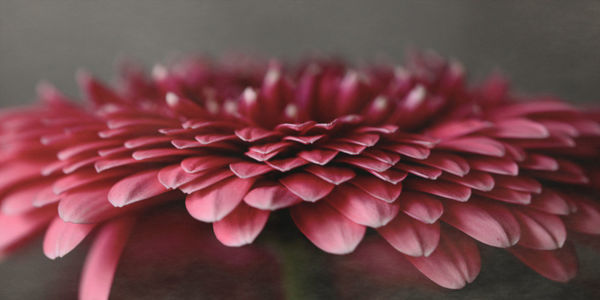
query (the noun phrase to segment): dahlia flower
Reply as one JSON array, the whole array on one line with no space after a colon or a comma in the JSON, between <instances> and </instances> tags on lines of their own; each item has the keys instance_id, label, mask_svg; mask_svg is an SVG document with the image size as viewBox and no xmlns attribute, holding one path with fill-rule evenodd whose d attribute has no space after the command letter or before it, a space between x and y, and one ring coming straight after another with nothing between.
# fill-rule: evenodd
<instances>
[{"instance_id":1,"label":"dahlia flower","mask_svg":"<svg viewBox=\"0 0 600 300\"><path fill-rule=\"evenodd\" d=\"M551 280L565 282L573 278L578 268L571 233L600 235L600 204L597 197L600 184L600 113L583 111L552 97L519 97L509 92L506 82L496 75L481 85L467 85L462 65L428 54L414 55L403 68L377 64L356 68L331 60L313 60L291 65L245 61L218 64L202 60L186 60L167 66L155 65L150 79L134 67L125 67L120 85L113 90L83 71L76 76L88 100L84 103L71 101L49 84L39 85L39 104L3 110L0 117L1 161L0 174L0 254L7 255L36 233L44 231L43 253L52 259L66 255L89 235L93 238L81 277L80 299L107 299L120 255L137 220L151 213L156 220L170 206L184 203L189 217L212 225L215 237L226 246L237 247L252 243L264 228L270 215L288 211L297 228L318 248L332 254L352 253L370 228L429 279L445 288L458 289L475 280L481 267L478 243L507 250L529 267Z\"/></svg>"}]
</instances>

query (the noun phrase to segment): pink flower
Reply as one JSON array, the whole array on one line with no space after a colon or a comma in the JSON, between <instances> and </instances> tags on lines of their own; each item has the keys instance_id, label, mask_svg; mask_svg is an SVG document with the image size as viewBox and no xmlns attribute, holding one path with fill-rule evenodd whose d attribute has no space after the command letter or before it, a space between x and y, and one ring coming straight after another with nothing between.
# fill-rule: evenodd
<instances>
[{"instance_id":1,"label":"pink flower","mask_svg":"<svg viewBox=\"0 0 600 300\"><path fill-rule=\"evenodd\" d=\"M3 196L0 219L0 253L7 254L35 233L45 229L44 252L51 259L67 254L89 234L96 232L82 275L80 298L107 298L120 254L138 215L162 209L167 202L184 201L189 216L211 224L219 242L235 247L252 243L263 229L270 215L288 209L294 223L316 247L333 254L352 253L370 227L376 230L386 241L436 284L457 290L475 279L481 266L477 242L506 249L541 275L556 281L569 281L576 273L577 259L566 231L600 235L600 205L598 195L600 129L598 113L582 112L563 102L548 98L518 98L508 93L506 82L496 77L472 89L466 86L462 66L431 55L416 55L404 69L378 65L355 69L338 62L316 60L289 66L241 61L217 65L204 61L185 61L168 68L156 65L149 80L136 69L126 68L118 91L105 86L84 72L77 77L89 100L85 105L71 102L49 85L40 85L40 104L2 112L0 127L1 150L0 187Z\"/></svg>"}]
</instances>

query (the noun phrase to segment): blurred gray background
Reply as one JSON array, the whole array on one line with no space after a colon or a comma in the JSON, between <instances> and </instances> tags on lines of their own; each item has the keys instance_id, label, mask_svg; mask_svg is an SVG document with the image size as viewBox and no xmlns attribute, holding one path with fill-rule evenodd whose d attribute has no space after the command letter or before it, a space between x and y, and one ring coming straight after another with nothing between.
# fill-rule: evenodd
<instances>
[{"instance_id":1,"label":"blurred gray background","mask_svg":"<svg viewBox=\"0 0 600 300\"><path fill-rule=\"evenodd\" d=\"M122 0L114 1L0 0L0 107L30 102L34 97L34 86L40 79L47 79L69 94L78 95L74 79L75 70L83 67L107 80L111 78L118 58L134 58L146 65L179 53L197 53L217 56L230 52L293 59L312 53L340 55L355 63L383 57L400 63L407 47L431 49L464 62L472 78L477 79L495 70L500 70L512 79L516 88L524 93L554 93L570 101L592 103L600 100L600 1L444 1L306 1L262 0L258 1L202 0ZM598 254L584 249L582 256L582 274L573 284L565 285L550 282L523 267L514 259L501 256L488 257L479 280L464 291L438 294L452 299L471 298L491 299L518 298L542 299L559 298L583 299L597 293ZM28 250L9 259L0 266L0 299L70 299L75 295L84 248L59 262L50 262L41 253L41 241L37 240Z\"/></svg>"},{"instance_id":2,"label":"blurred gray background","mask_svg":"<svg viewBox=\"0 0 600 300\"><path fill-rule=\"evenodd\" d=\"M595 101L600 99L600 91L597 87L600 80L600 1L391 1L354 1L262 0L258 1L202 0L122 0L114 1L0 0L0 102L4 106L33 100L35 83L42 79L51 81L70 94L78 93L72 76L77 69L83 67L105 79L110 79L117 58L135 58L147 65L176 53L201 53L218 56L227 52L246 52L264 57L297 58L310 53L338 54L356 62L385 57L400 63L407 47L433 49L444 55L456 58L464 62L472 78L480 78L494 70L501 70L512 79L518 90L529 93L553 93L572 101Z\"/></svg>"}]
</instances>

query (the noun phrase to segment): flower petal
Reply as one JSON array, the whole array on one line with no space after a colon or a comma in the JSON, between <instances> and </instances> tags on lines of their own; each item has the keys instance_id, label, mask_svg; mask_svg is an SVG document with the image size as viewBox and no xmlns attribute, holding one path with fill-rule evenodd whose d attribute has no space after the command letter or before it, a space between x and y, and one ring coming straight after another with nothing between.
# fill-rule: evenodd
<instances>
[{"instance_id":1,"label":"flower petal","mask_svg":"<svg viewBox=\"0 0 600 300\"><path fill-rule=\"evenodd\" d=\"M269 211L253 208L243 203L241 203L229 214L222 219L213 223L213 230L218 240L226 246L235 247L251 244L262 230L266 223L269 215Z\"/></svg>"},{"instance_id":2,"label":"flower petal","mask_svg":"<svg viewBox=\"0 0 600 300\"><path fill-rule=\"evenodd\" d=\"M205 222L214 222L222 219L232 211L242 200L255 181L254 179L241 179L236 177L232 177L209 187L195 192L186 197L186 207L191 216L198 220Z\"/></svg>"},{"instance_id":3,"label":"flower petal","mask_svg":"<svg viewBox=\"0 0 600 300\"><path fill-rule=\"evenodd\" d=\"M316 246L326 252L336 254L345 254L353 252L362 239L365 233L365 227L355 223L346 218L326 203L321 201L316 203L304 203L292 207L290 211L292 217L296 225L309 240Z\"/></svg>"},{"instance_id":4,"label":"flower petal","mask_svg":"<svg viewBox=\"0 0 600 300\"><path fill-rule=\"evenodd\" d=\"M43 248L44 253L48 258L53 259L64 256L76 247L92 230L97 224L82 224L68 223L64 221L59 217L56 217L49 226L44 237Z\"/></svg>"},{"instance_id":5,"label":"flower petal","mask_svg":"<svg viewBox=\"0 0 600 300\"><path fill-rule=\"evenodd\" d=\"M397 250L409 256L429 256L435 250L438 245L440 236L440 228L439 223L425 224L403 214L400 214L386 225L377 229L378 233Z\"/></svg>"}]
</instances>

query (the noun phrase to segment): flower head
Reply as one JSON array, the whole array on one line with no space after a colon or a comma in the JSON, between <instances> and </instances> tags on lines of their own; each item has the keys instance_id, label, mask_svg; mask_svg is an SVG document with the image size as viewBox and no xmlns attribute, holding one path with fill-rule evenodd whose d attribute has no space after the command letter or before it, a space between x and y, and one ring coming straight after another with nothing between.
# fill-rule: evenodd
<instances>
[{"instance_id":1,"label":"flower head","mask_svg":"<svg viewBox=\"0 0 600 300\"><path fill-rule=\"evenodd\" d=\"M458 289L475 279L481 266L477 243L504 248L540 274L558 282L572 279L577 269L576 257L566 231L600 235L600 205L594 185L599 176L600 127L598 114L581 111L561 101L548 98L520 98L509 93L506 82L496 76L473 88L466 85L462 65L427 54L413 56L405 68L378 65L355 69L339 62L314 60L290 66L274 62L266 64L242 61L221 65L199 60L184 61L169 67L155 66L150 79L132 67L126 68L118 90L110 89L83 71L77 78L88 100L84 105L72 102L48 84L39 86L40 104L2 112L0 127L2 143L0 239L0 252L7 253L36 231L45 229L44 252L50 259L65 255L93 231L97 232L82 275L81 296L108 295L114 270L136 216L183 200L190 217L212 224L217 240L230 247L253 243L274 211L289 210L293 222L314 245L330 254L350 254L362 240L367 228L372 228L425 275L441 286Z\"/></svg>"}]
</instances>

